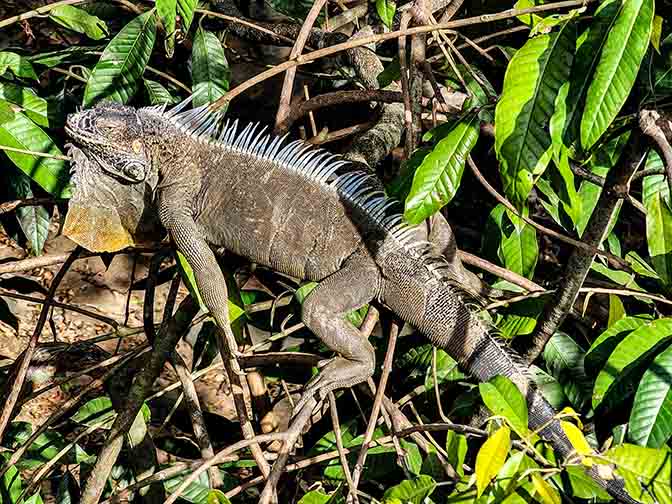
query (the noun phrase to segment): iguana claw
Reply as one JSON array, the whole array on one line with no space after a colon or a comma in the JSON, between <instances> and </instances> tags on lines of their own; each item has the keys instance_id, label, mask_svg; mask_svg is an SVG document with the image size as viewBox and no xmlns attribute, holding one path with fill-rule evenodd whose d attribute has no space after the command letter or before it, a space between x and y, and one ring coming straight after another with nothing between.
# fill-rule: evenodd
<instances>
[{"instance_id":1,"label":"iguana claw","mask_svg":"<svg viewBox=\"0 0 672 504\"><path fill-rule=\"evenodd\" d=\"M364 381L371 376L372 371L369 365L360 362L349 360L339 356L324 360L318 363L318 367L322 370L306 384L303 394L299 401L295 404L292 417L296 416L311 398L314 397L318 400L318 406L325 399L328 393L336 389L350 387L356 384Z\"/></svg>"}]
</instances>

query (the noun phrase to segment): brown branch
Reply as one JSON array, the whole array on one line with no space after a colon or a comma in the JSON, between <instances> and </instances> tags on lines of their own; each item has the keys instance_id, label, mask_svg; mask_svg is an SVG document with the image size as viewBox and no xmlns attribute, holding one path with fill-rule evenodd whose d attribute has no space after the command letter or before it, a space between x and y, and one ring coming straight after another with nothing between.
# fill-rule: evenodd
<instances>
[{"instance_id":1,"label":"brown branch","mask_svg":"<svg viewBox=\"0 0 672 504\"><path fill-rule=\"evenodd\" d=\"M615 255L600 249L590 243L574 239L544 226L527 217L521 215L515 207L504 197L495 190L484 177L470 156L468 156L467 161L472 171L476 177L491 195L511 212L522 220L536 229L563 242L571 245L578 249L587 251L593 254L598 254L608 259L611 264L623 270L632 271L627 262Z\"/></svg>"},{"instance_id":2,"label":"brown branch","mask_svg":"<svg viewBox=\"0 0 672 504\"><path fill-rule=\"evenodd\" d=\"M349 103L369 102L396 103L402 101L402 96L399 92L390 90L370 89L365 90L354 90L338 91L319 95L301 103L297 106L293 106L291 110L284 120L275 127L278 134L283 134L300 118L311 112L323 108Z\"/></svg>"},{"instance_id":3,"label":"brown branch","mask_svg":"<svg viewBox=\"0 0 672 504\"><path fill-rule=\"evenodd\" d=\"M346 480L349 489L350 495L353 495L354 503L358 503L356 487L352 479L352 475L344 448L343 443L335 396L333 391L330 391L328 395L333 432L341 464Z\"/></svg>"},{"instance_id":4,"label":"brown branch","mask_svg":"<svg viewBox=\"0 0 672 504\"><path fill-rule=\"evenodd\" d=\"M582 238L585 242L585 246L573 250L565 268L560 287L556 293L545 305L531 338L531 344L523 356L529 364L536 359L549 339L558 329L573 305L595 257L595 251L606 237L605 235L615 211L630 180L642 161L641 133L637 128L631 134L628 144L624 150L625 156L617 166L611 169L607 175L604 188L600 195L596 206L589 220Z\"/></svg>"},{"instance_id":5,"label":"brown branch","mask_svg":"<svg viewBox=\"0 0 672 504\"><path fill-rule=\"evenodd\" d=\"M81 499L81 504L94 504L98 503L106 482L121 450L125 434L128 432L153 383L159 375L162 368L169 355L199 309L198 303L188 296L182 302L168 324L162 328L150 355L149 361L146 365L138 374L129 391L128 400L124 406L123 411L119 412L111 429L105 444L99 454L95 465L85 483Z\"/></svg>"},{"instance_id":6,"label":"brown branch","mask_svg":"<svg viewBox=\"0 0 672 504\"><path fill-rule=\"evenodd\" d=\"M672 148L670 141L663 128L667 129L667 134L672 138L672 122L668 119L663 117L657 112L653 110L642 110L640 114L640 119L639 123L643 134L649 137L655 144L660 155L663 160L669 190L672 195Z\"/></svg>"},{"instance_id":7,"label":"brown branch","mask_svg":"<svg viewBox=\"0 0 672 504\"><path fill-rule=\"evenodd\" d=\"M0 215L11 212L17 208L22 207L28 206L51 205L62 203L68 200L63 199L58 199L47 197L49 198L32 198L22 199L11 201L5 202L0 204Z\"/></svg>"},{"instance_id":8,"label":"brown branch","mask_svg":"<svg viewBox=\"0 0 672 504\"><path fill-rule=\"evenodd\" d=\"M283 440L287 437L287 433L273 433L271 434L260 434L249 440L242 440L220 451L216 455L199 466L190 474L170 496L165 502L165 504L173 504L180 496L188 486L197 480L202 473L211 467L221 463L233 453L237 451L255 444L272 441Z\"/></svg>"},{"instance_id":9,"label":"brown branch","mask_svg":"<svg viewBox=\"0 0 672 504\"><path fill-rule=\"evenodd\" d=\"M400 323L394 321L391 326L389 333L388 347L384 361L380 380L377 388L371 413L359 455L353 471L353 486L356 491L361 475L363 471L368 449L374 433L380 411L387 382L391 371L396 343L400 328Z\"/></svg>"},{"instance_id":10,"label":"brown branch","mask_svg":"<svg viewBox=\"0 0 672 504\"><path fill-rule=\"evenodd\" d=\"M31 435L10 457L0 471L0 477L5 474L7 470L15 466L40 435L47 431L48 428L59 420L73 407L78 404L84 397L89 397L92 392L102 387L108 378L112 376L123 366L134 358L139 357L145 352L144 348L131 352L127 355L116 365L99 378L95 379L84 387L78 394L59 405L59 408L45 421L41 423Z\"/></svg>"},{"instance_id":11,"label":"brown branch","mask_svg":"<svg viewBox=\"0 0 672 504\"><path fill-rule=\"evenodd\" d=\"M69 258L70 254L61 254L45 255L36 257L32 257L8 262L0 264L0 274L15 273L54 265L63 263ZM154 247L131 247L115 253L116 254L124 254L153 253L167 248L158 244ZM96 253L84 251L78 255L77 260L93 257L99 257L107 253Z\"/></svg>"},{"instance_id":12,"label":"brown branch","mask_svg":"<svg viewBox=\"0 0 672 504\"><path fill-rule=\"evenodd\" d=\"M306 42L314 24L319 14L327 0L315 0L307 15L290 53L289 58L292 59L299 57L303 51ZM296 72L296 66L288 69L285 75L275 122L276 128L287 119L290 113L290 108Z\"/></svg>"},{"instance_id":13,"label":"brown branch","mask_svg":"<svg viewBox=\"0 0 672 504\"><path fill-rule=\"evenodd\" d=\"M544 291L544 288L538 284L508 269L498 266L486 260L467 252L460 250L459 253L460 259L465 263L493 274L525 289L531 292L538 291Z\"/></svg>"},{"instance_id":14,"label":"brown branch","mask_svg":"<svg viewBox=\"0 0 672 504\"><path fill-rule=\"evenodd\" d=\"M47 294L34 331L29 341L27 348L23 351L21 359L16 371L16 375L7 380L5 387L0 397L6 398L2 410L0 417L0 441L1 441L5 430L12 416L17 401L21 391L34 353L40 336L47 319L47 317L57 289L61 281L81 251L81 247L77 246L71 253L59 271L54 278Z\"/></svg>"},{"instance_id":15,"label":"brown branch","mask_svg":"<svg viewBox=\"0 0 672 504\"><path fill-rule=\"evenodd\" d=\"M222 96L210 106L210 110L215 111L220 109L237 96L254 86L274 76L284 72L290 68L310 63L316 60L354 48L398 38L403 35L411 35L432 32L442 30L451 30L481 24L485 24L522 15L583 6L597 0L568 0L524 9L511 9L497 13L478 16L427 26L414 27L403 31L397 30L391 32L358 38L321 49L299 55L295 58L267 70L242 83Z\"/></svg>"}]
</instances>

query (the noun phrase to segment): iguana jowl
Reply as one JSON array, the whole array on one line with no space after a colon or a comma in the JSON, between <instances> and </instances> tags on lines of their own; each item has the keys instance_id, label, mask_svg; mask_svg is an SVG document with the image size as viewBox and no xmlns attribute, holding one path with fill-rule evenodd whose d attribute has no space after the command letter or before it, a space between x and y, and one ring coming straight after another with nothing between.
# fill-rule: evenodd
<instances>
[{"instance_id":1,"label":"iguana jowl","mask_svg":"<svg viewBox=\"0 0 672 504\"><path fill-rule=\"evenodd\" d=\"M343 315L373 300L378 300L448 353L482 382L500 374L509 377L528 398L530 424L564 457L573 450L550 406L530 383L526 365L493 335L493 330L470 309L449 273L448 263L393 210L394 203L379 192L368 174L359 172L335 173L345 162L325 152L296 141L283 146L283 139L270 137L251 124L239 133L236 123L225 126L217 133L218 116L202 107L182 112L183 105L166 112L162 107L135 108L107 104L69 116L65 130L75 142L75 191L66 220L65 234L86 248L102 251L118 250L132 243L152 214L157 216L193 269L202 298L220 327L226 326L226 285L212 250L224 249L291 276L320 282L303 303L302 319L306 326L337 354L307 386L304 397L359 383L374 374L374 348ZM624 502L636 502L625 493L621 479L601 480L594 469L589 472L611 495Z\"/></svg>"}]
</instances>

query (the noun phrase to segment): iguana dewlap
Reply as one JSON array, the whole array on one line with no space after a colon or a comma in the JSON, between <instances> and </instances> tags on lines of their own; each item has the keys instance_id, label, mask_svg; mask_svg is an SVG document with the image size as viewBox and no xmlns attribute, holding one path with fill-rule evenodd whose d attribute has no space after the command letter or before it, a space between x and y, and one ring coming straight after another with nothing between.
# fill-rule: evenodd
<instances>
[{"instance_id":1,"label":"iguana dewlap","mask_svg":"<svg viewBox=\"0 0 672 504\"><path fill-rule=\"evenodd\" d=\"M470 309L444 258L412 228L402 222L396 203L377 191L368 174L357 172L336 173L346 163L327 153L300 142L285 143L249 125L240 132L235 122L218 129L218 117L203 107L181 112L182 105L166 112L162 107L137 108L107 104L69 116L66 130L84 156L76 170L73 215L68 217L65 233L84 247L119 249L132 242L134 234L147 215L156 215L191 265L203 300L220 327L227 326L227 287L212 250L223 248L288 275L320 282L304 301L301 318L307 327L337 354L307 386L304 398L360 383L373 374L375 363L373 347L345 317L346 313L376 299L445 350L481 382L501 374L511 379L529 400L529 423L565 457L573 450L550 406L530 383L526 365L494 335L493 330ZM95 219L86 228L87 205L118 213L119 221L99 228ZM592 469L591 475L617 499L636 503L624 492L621 480L601 480Z\"/></svg>"}]
</instances>

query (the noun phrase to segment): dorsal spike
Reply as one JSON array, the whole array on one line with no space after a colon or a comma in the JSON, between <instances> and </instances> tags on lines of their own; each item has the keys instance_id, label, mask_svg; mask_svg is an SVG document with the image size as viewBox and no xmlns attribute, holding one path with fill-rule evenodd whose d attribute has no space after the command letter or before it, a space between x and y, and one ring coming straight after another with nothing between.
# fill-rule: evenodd
<instances>
[{"instance_id":1,"label":"dorsal spike","mask_svg":"<svg viewBox=\"0 0 672 504\"><path fill-rule=\"evenodd\" d=\"M243 150L248 152L252 151L252 147L254 144L254 139L256 138L255 134L257 133L257 129L261 126L260 123L254 123L242 148Z\"/></svg>"},{"instance_id":2,"label":"dorsal spike","mask_svg":"<svg viewBox=\"0 0 672 504\"><path fill-rule=\"evenodd\" d=\"M261 152L268 141L269 135L264 135L264 134L268 127L265 124L251 142L250 146L250 150L253 154L257 155Z\"/></svg>"}]
</instances>

